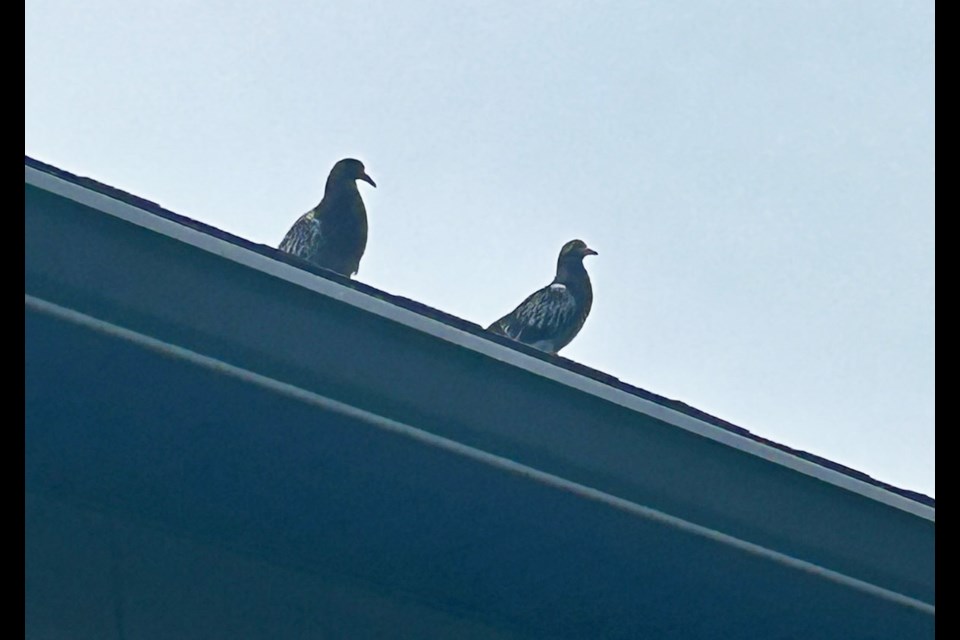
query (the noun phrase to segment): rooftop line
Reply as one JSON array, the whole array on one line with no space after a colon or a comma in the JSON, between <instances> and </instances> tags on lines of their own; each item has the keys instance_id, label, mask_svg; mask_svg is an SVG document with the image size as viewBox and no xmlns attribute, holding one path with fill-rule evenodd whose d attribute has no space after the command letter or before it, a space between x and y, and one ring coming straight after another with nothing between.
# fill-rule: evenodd
<instances>
[{"instance_id":1,"label":"rooftop line","mask_svg":"<svg viewBox=\"0 0 960 640\"><path fill-rule=\"evenodd\" d=\"M334 299L562 384L699 435L920 517L935 522L935 508L880 487L735 433L676 410L659 404L457 328L435 319L363 293L248 249L149 212L138 207L30 166L25 166L26 183L112 216Z\"/></svg>"}]
</instances>

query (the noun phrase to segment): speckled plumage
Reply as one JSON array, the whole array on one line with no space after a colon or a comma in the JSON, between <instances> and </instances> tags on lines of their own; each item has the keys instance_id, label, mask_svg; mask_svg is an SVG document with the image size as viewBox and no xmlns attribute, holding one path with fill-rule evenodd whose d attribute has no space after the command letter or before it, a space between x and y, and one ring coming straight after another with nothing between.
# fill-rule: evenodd
<instances>
[{"instance_id":1,"label":"speckled plumage","mask_svg":"<svg viewBox=\"0 0 960 640\"><path fill-rule=\"evenodd\" d=\"M554 354L571 342L581 329L592 306L593 296L590 280L582 262L584 257L597 254L580 240L573 240L564 245L558 258L556 275L552 283L529 296L514 310L489 326L488 331L508 337L548 353Z\"/></svg>"},{"instance_id":2,"label":"speckled plumage","mask_svg":"<svg viewBox=\"0 0 960 640\"><path fill-rule=\"evenodd\" d=\"M334 165L326 181L324 196L318 205L298 219L287 233L278 248L317 265L349 277L356 273L367 242L367 217L365 207L355 180L363 180L375 187L375 183L365 172L363 164L356 159L342 159Z\"/></svg>"}]
</instances>

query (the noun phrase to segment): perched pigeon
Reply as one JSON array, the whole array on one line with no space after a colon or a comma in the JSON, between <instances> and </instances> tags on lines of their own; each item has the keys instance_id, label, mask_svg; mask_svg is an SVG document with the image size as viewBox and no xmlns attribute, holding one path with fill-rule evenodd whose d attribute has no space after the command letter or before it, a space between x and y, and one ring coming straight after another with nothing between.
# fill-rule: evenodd
<instances>
[{"instance_id":1,"label":"perched pigeon","mask_svg":"<svg viewBox=\"0 0 960 640\"><path fill-rule=\"evenodd\" d=\"M367 219L365 207L357 187L356 180L362 180L376 187L375 183L365 172L364 165L358 160L349 158L338 161L331 170L327 179L323 198L318 205L298 219L287 233L279 246L280 250L293 254L318 266L349 277L356 273L367 242Z\"/></svg>"},{"instance_id":2,"label":"perched pigeon","mask_svg":"<svg viewBox=\"0 0 960 640\"><path fill-rule=\"evenodd\" d=\"M514 310L488 327L488 331L508 337L554 355L572 340L581 329L592 306L593 296L590 280L582 262L585 256L598 254L580 240L572 240L564 245L558 257L556 276L551 284L533 293Z\"/></svg>"}]
</instances>

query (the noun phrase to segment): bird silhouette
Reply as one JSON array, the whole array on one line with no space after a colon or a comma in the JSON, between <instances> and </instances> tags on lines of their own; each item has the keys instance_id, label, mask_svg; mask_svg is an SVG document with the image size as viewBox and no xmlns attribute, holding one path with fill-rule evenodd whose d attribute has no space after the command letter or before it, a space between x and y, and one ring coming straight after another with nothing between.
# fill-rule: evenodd
<instances>
[{"instance_id":1,"label":"bird silhouette","mask_svg":"<svg viewBox=\"0 0 960 640\"><path fill-rule=\"evenodd\" d=\"M349 277L357 272L366 247L368 227L366 210L355 181L362 180L376 188L375 182L366 174L364 166L359 160L348 158L338 161L332 168L326 181L324 195L318 205L300 217L292 226L279 245L279 249L297 256L318 266Z\"/></svg>"},{"instance_id":2,"label":"bird silhouette","mask_svg":"<svg viewBox=\"0 0 960 640\"><path fill-rule=\"evenodd\" d=\"M503 335L548 353L554 354L571 342L581 329L591 309L593 298L591 283L583 263L585 256L598 254L580 240L572 240L563 246L558 257L556 275L550 284L527 297L518 307L489 326L487 330L499 335Z\"/></svg>"}]
</instances>

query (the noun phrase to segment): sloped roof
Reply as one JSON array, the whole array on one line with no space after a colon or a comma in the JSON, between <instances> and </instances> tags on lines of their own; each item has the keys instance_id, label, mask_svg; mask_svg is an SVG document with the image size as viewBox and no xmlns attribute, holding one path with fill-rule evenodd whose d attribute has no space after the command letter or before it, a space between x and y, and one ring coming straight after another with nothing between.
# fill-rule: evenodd
<instances>
[{"instance_id":1,"label":"sloped roof","mask_svg":"<svg viewBox=\"0 0 960 640\"><path fill-rule=\"evenodd\" d=\"M487 333L481 326L410 299L394 295L365 284L316 267L296 257L269 246L252 242L219 229L168 210L153 202L86 177L81 177L25 155L25 166L30 167L138 208L152 214L232 244L293 266L356 291L463 331L490 340L617 390L677 412L790 455L930 507L935 507L935 499L920 493L893 486L854 469L814 454L786 446L753 433L748 430L674 399L667 398L629 384L613 376L560 356L552 356L505 338Z\"/></svg>"}]
</instances>

